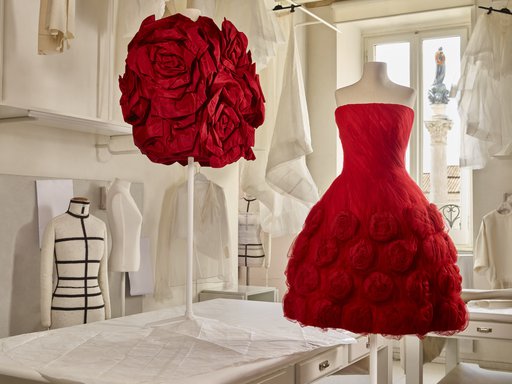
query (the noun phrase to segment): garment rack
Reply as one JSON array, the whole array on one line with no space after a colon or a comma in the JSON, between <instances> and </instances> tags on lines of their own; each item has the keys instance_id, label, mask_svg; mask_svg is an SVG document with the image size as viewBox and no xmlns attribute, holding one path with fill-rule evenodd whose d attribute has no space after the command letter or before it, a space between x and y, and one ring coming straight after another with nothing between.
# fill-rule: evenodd
<instances>
[{"instance_id":1,"label":"garment rack","mask_svg":"<svg viewBox=\"0 0 512 384\"><path fill-rule=\"evenodd\" d=\"M288 9L292 10L289 12L295 12L295 8L296 8L317 20L321 23L325 25L336 32L341 34L342 32L334 25L328 22L314 13L306 9L302 5L295 2L291 0L283 0L290 4L290 6L284 7L280 5L276 5L273 9L273 11L279 11L287 9Z\"/></svg>"},{"instance_id":2,"label":"garment rack","mask_svg":"<svg viewBox=\"0 0 512 384\"><path fill-rule=\"evenodd\" d=\"M491 7L478 6L478 8L483 9L488 11L487 14L489 14L493 12L503 13L505 14L512 15L512 12L507 8L496 9L491 6Z\"/></svg>"}]
</instances>

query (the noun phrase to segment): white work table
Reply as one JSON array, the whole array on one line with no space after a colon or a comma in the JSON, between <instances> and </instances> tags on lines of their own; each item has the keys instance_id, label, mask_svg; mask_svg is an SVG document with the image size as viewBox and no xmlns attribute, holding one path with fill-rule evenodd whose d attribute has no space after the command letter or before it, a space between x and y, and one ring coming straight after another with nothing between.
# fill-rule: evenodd
<instances>
[{"instance_id":1,"label":"white work table","mask_svg":"<svg viewBox=\"0 0 512 384\"><path fill-rule=\"evenodd\" d=\"M458 339L488 340L492 339L512 341L512 308L502 308L476 307L468 305L469 317L469 323L467 328L463 331L447 337L446 343L446 367L445 371L447 374L457 367L459 363L459 354ZM405 366L406 376L406 384L423 384L423 364L421 340L414 336L405 336L405 350L406 362ZM446 337L434 334L430 336Z\"/></svg>"},{"instance_id":2,"label":"white work table","mask_svg":"<svg viewBox=\"0 0 512 384\"><path fill-rule=\"evenodd\" d=\"M120 383L173 383L186 384L197 383L220 384L307 384L337 371L367 356L366 338L343 331L324 331L309 327L304 328L283 318L281 303L276 303L218 299L193 304L200 327L183 326L186 322L178 321L184 309L179 307L145 313L79 326L0 339L0 383L49 383L64 379L70 382L93 384ZM386 340L379 337L379 383L391 383L391 354ZM167 360L171 354L173 359Z\"/></svg>"}]
</instances>

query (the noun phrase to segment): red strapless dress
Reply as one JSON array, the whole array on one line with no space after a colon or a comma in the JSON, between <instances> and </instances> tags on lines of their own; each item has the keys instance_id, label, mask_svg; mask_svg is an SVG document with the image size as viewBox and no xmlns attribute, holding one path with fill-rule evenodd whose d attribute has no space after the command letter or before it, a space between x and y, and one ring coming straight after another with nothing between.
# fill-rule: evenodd
<instances>
[{"instance_id":1,"label":"red strapless dress","mask_svg":"<svg viewBox=\"0 0 512 384\"><path fill-rule=\"evenodd\" d=\"M335 113L344 152L343 170L309 214L302 230L292 245L286 273L289 288L283 303L285 316L302 324L326 328L340 328L359 333L376 333L388 335L425 334L431 331L446 334L457 332L466 327L468 318L466 307L460 296L462 279L456 263L457 257L456 248L445 230L443 219L435 205L429 203L420 189L407 173L404 162L405 153L414 117L414 111L405 105L369 103L345 105L337 108Z\"/></svg>"}]
</instances>

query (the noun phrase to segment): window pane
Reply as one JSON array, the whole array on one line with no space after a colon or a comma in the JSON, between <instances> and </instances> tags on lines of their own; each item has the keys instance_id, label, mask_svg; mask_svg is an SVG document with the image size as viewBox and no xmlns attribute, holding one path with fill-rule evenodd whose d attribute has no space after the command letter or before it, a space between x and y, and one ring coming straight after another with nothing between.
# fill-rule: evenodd
<instances>
[{"instance_id":1,"label":"window pane","mask_svg":"<svg viewBox=\"0 0 512 384\"><path fill-rule=\"evenodd\" d=\"M406 42L401 42L399 43L392 43L375 45L375 61L387 63L388 76L395 83L405 86L410 86L410 43ZM410 172L410 150L408 145L405 159L406 169Z\"/></svg>"},{"instance_id":2,"label":"window pane","mask_svg":"<svg viewBox=\"0 0 512 384\"><path fill-rule=\"evenodd\" d=\"M396 83L405 86L410 86L410 45L407 41L402 43L398 43L380 44L375 46L375 61L386 62L388 66L388 75L391 80Z\"/></svg>"},{"instance_id":3,"label":"window pane","mask_svg":"<svg viewBox=\"0 0 512 384\"><path fill-rule=\"evenodd\" d=\"M459 166L460 142L460 121L457 109L457 102L449 94L452 85L456 84L460 76L461 38L457 36L422 40L422 74L423 96L423 113L424 121L422 125L423 139L423 169L422 188L427 197L440 207L449 206L449 210L443 213L451 229L452 235L461 228L466 210L461 203L461 170ZM446 144L439 143L440 134L430 133L426 126L430 122L444 120L446 126L451 126L446 135ZM435 185L440 186L434 197L432 183L434 179L438 180ZM434 125L439 128L442 124L438 122ZM438 137L433 148L434 137ZM441 157L446 156L446 161Z\"/></svg>"}]
</instances>

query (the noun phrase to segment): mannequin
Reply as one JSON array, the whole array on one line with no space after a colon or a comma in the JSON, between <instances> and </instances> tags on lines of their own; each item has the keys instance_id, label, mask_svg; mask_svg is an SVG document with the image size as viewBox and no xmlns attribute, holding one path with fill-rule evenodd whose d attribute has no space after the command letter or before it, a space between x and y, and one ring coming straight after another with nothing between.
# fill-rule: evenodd
<instances>
[{"instance_id":1,"label":"mannequin","mask_svg":"<svg viewBox=\"0 0 512 384\"><path fill-rule=\"evenodd\" d=\"M140 240L142 221L142 216L133 198L130 193L130 182L116 178L110 186L107 192L107 213L108 221L111 233L112 244L112 248L109 259L109 270L119 272L133 272L139 270L140 262Z\"/></svg>"},{"instance_id":2,"label":"mannequin","mask_svg":"<svg viewBox=\"0 0 512 384\"><path fill-rule=\"evenodd\" d=\"M165 7L165 11L163 17L166 17L172 15L176 13L180 13L185 16L189 18L193 21L197 21L200 15L201 17L201 12L199 9L193 8L185 8L181 9L180 5L175 3L177 2L170 0L172 1L166 1Z\"/></svg>"},{"instance_id":3,"label":"mannequin","mask_svg":"<svg viewBox=\"0 0 512 384\"><path fill-rule=\"evenodd\" d=\"M74 197L70 202L67 212L51 220L45 230L41 252L41 321L44 328L57 328L93 322L110 318L110 305L107 266L107 234L105 222L89 214L90 203L86 198ZM53 264L56 271L56 285L53 290Z\"/></svg>"},{"instance_id":4,"label":"mannequin","mask_svg":"<svg viewBox=\"0 0 512 384\"><path fill-rule=\"evenodd\" d=\"M387 75L387 64L383 62L368 62L364 64L362 77L359 81L349 86L338 89L335 93L336 102L338 107L343 105L350 104L378 103L399 104L413 108L416 98L415 90L411 88L402 86L392 82Z\"/></svg>"},{"instance_id":5,"label":"mannequin","mask_svg":"<svg viewBox=\"0 0 512 384\"><path fill-rule=\"evenodd\" d=\"M367 62L364 65L361 79L352 85L336 90L335 95L336 102L338 107L349 104L362 104L375 103L398 104L413 108L416 98L415 90L410 88L399 85L391 81L387 74L387 64L383 62ZM377 384L377 358L376 335L369 333L370 359L370 380L372 384Z\"/></svg>"}]
</instances>

